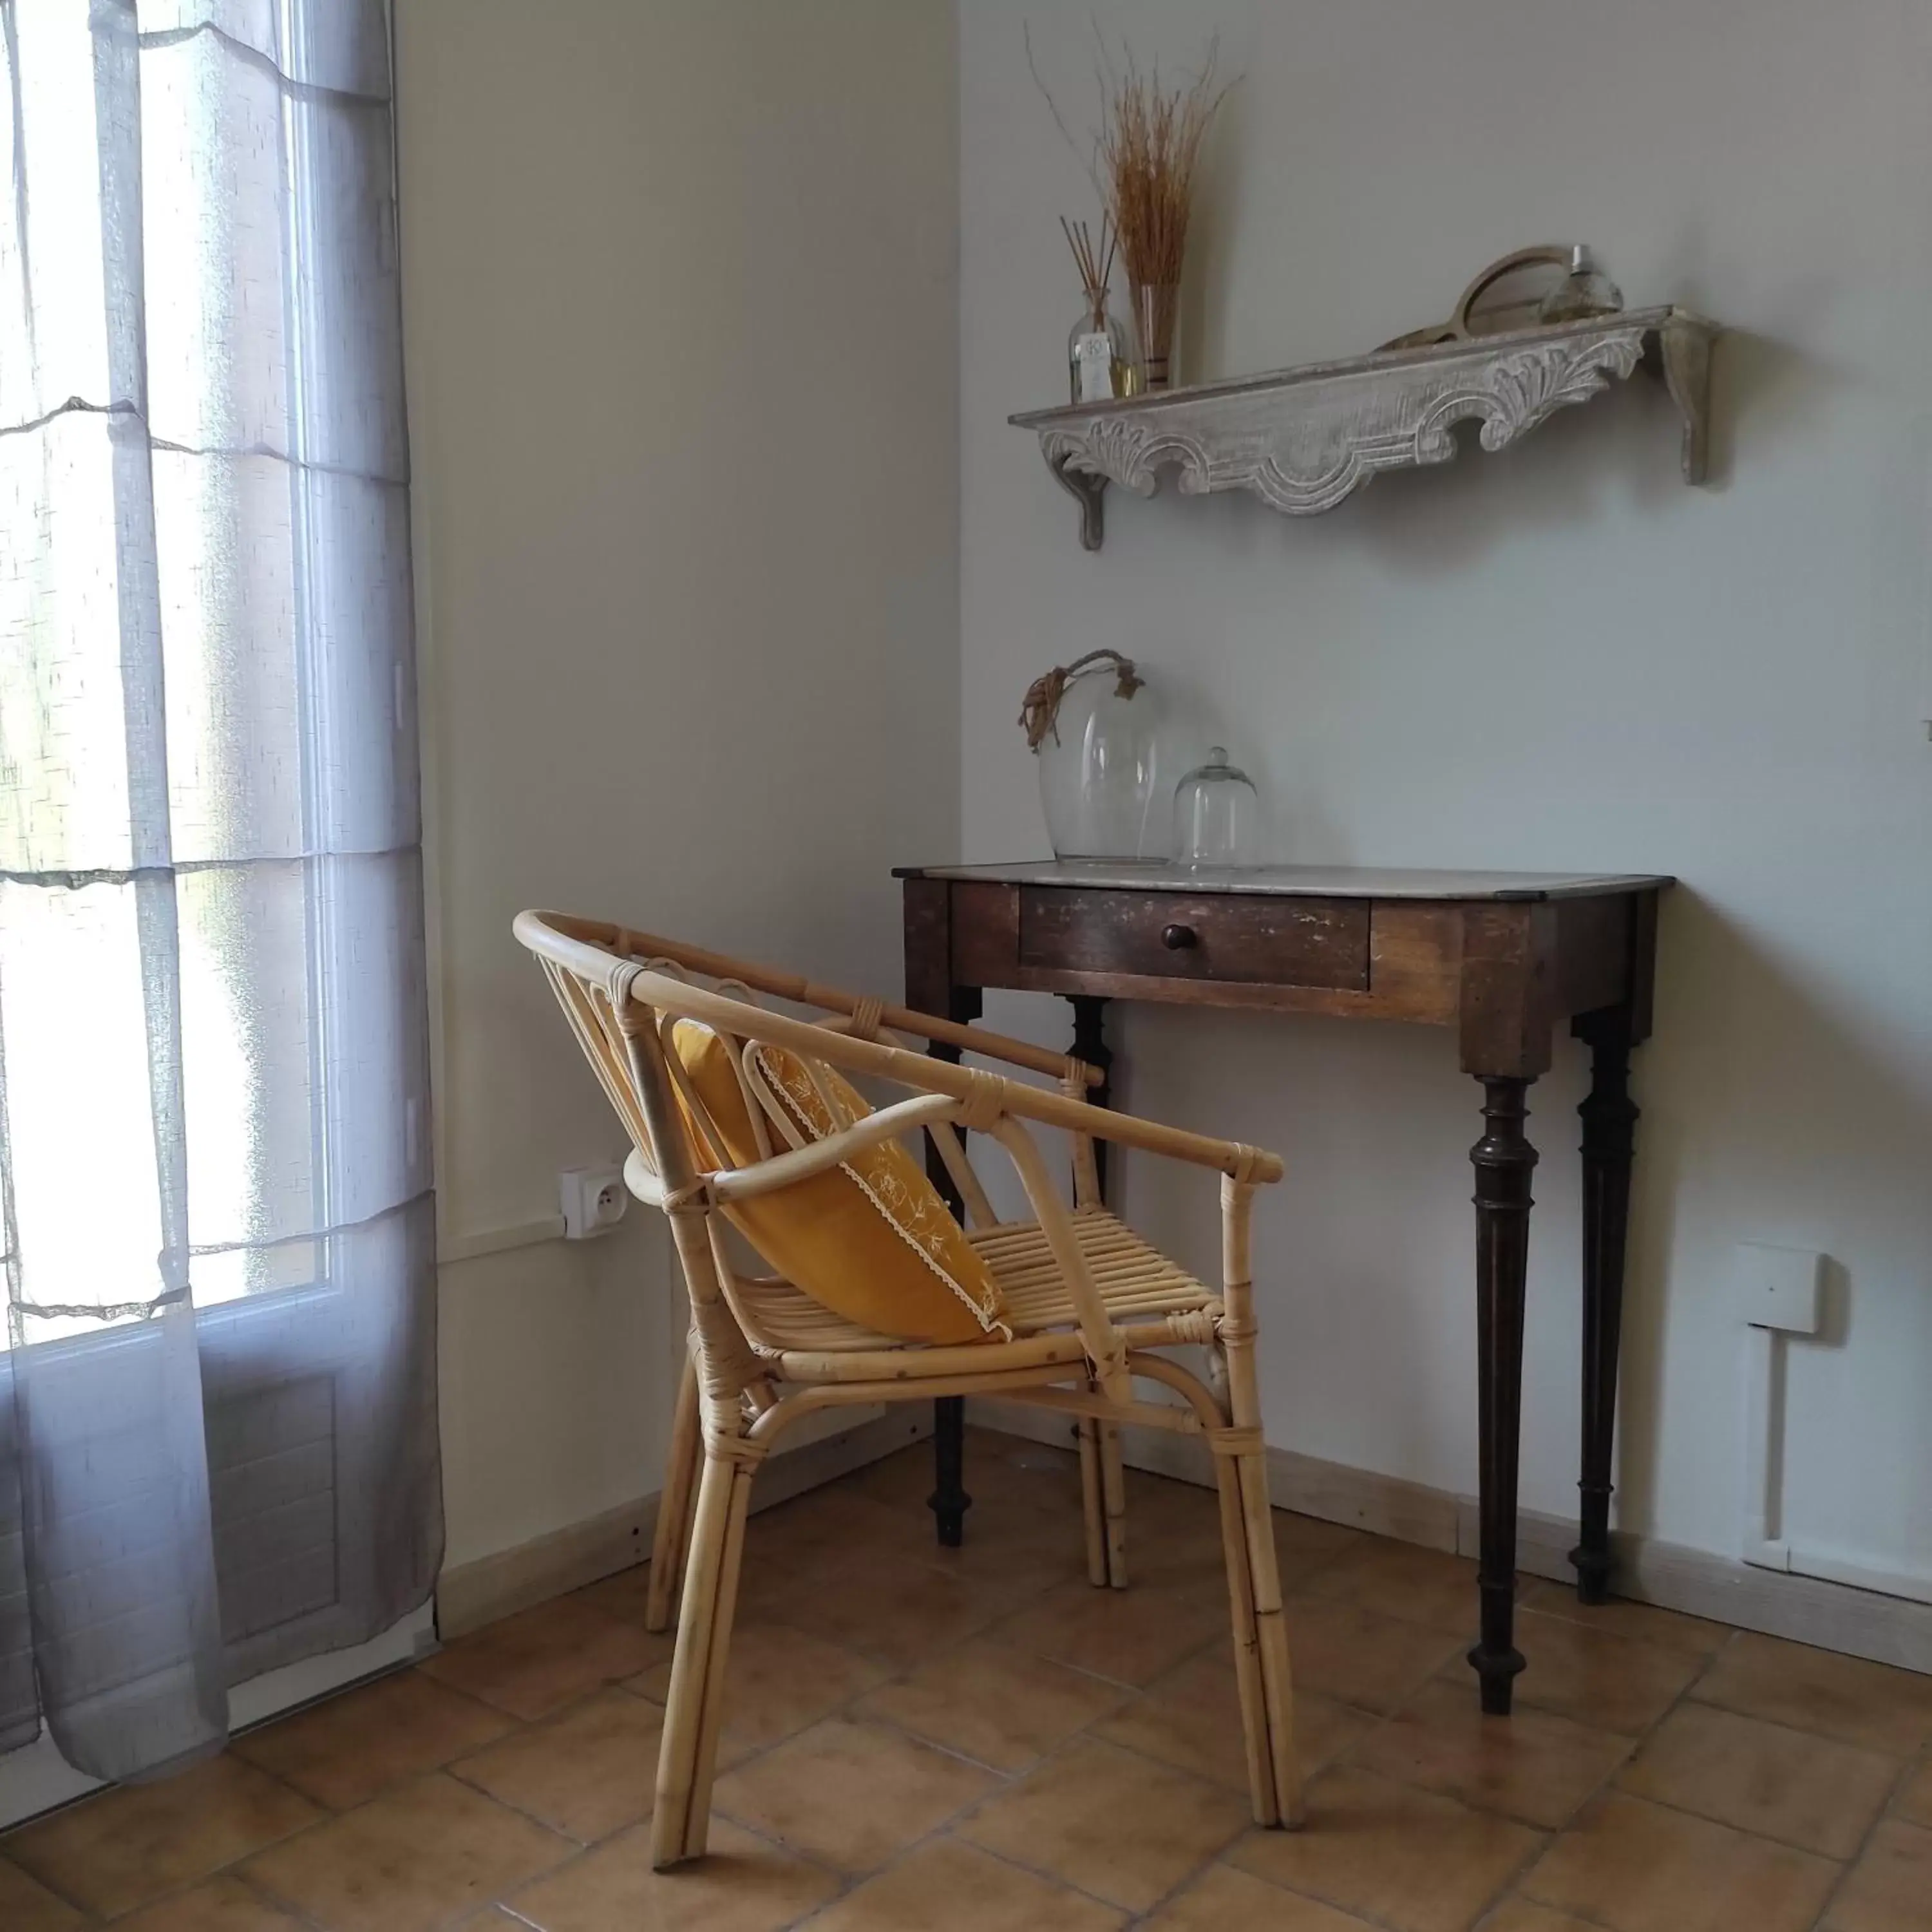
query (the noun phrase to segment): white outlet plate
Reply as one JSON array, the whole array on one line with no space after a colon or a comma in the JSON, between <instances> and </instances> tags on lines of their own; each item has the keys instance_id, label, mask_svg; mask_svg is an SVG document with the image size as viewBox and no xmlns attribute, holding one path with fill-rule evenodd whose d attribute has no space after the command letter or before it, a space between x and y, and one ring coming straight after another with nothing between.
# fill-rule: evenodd
<instances>
[{"instance_id":1,"label":"white outlet plate","mask_svg":"<svg viewBox=\"0 0 1932 1932\"><path fill-rule=\"evenodd\" d=\"M1736 1250L1736 1290L1741 1318L1749 1324L1796 1334L1816 1334L1820 1327L1823 1256L1817 1252L1756 1243L1739 1243Z\"/></svg>"},{"instance_id":2,"label":"white outlet plate","mask_svg":"<svg viewBox=\"0 0 1932 1932\"><path fill-rule=\"evenodd\" d=\"M566 1240L585 1240L606 1233L622 1220L629 1199L620 1167L576 1168L559 1172L560 1204Z\"/></svg>"}]
</instances>

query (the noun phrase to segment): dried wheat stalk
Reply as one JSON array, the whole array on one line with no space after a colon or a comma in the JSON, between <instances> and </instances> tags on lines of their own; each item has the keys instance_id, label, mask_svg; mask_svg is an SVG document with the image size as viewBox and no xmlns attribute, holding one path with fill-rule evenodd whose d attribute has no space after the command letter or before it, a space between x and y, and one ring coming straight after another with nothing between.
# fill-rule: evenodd
<instances>
[{"instance_id":1,"label":"dried wheat stalk","mask_svg":"<svg viewBox=\"0 0 1932 1932\"><path fill-rule=\"evenodd\" d=\"M1200 74L1184 87L1164 88L1157 68L1143 72L1129 48L1118 69L1103 58L1102 123L1096 149L1104 176L1103 189L1130 281L1147 287L1173 286L1180 279L1193 183L1202 142L1227 88L1215 83L1216 47L1213 44Z\"/></svg>"}]
</instances>

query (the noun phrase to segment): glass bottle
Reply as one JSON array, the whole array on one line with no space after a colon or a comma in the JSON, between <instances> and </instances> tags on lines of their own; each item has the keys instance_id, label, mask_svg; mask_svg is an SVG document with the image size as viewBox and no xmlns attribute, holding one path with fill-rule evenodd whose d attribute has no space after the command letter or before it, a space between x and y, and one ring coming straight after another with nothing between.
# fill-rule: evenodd
<instances>
[{"instance_id":1,"label":"glass bottle","mask_svg":"<svg viewBox=\"0 0 1932 1932\"><path fill-rule=\"evenodd\" d=\"M1171 825L1166 810L1159 700L1130 662L1112 650L1100 650L1044 675L1029 688L1021 718L1036 758L1042 808L1055 856L1063 860L1154 861L1167 857Z\"/></svg>"},{"instance_id":2,"label":"glass bottle","mask_svg":"<svg viewBox=\"0 0 1932 1932\"><path fill-rule=\"evenodd\" d=\"M1245 772L1230 764L1226 747L1212 746L1208 762L1187 772L1178 784L1174 796L1174 856L1191 869L1208 870L1250 867L1259 864L1262 831L1260 804L1256 788Z\"/></svg>"},{"instance_id":3,"label":"glass bottle","mask_svg":"<svg viewBox=\"0 0 1932 1932\"><path fill-rule=\"evenodd\" d=\"M1574 322L1621 312L1624 305L1622 293L1615 284L1595 266L1587 247L1578 244L1571 248L1569 273L1543 298L1538 310L1538 320L1544 325Z\"/></svg>"},{"instance_id":4,"label":"glass bottle","mask_svg":"<svg viewBox=\"0 0 1932 1932\"><path fill-rule=\"evenodd\" d=\"M1110 310L1108 289L1105 286L1088 290L1086 307L1069 334L1068 354L1071 400L1076 404L1105 401L1129 394L1132 365L1124 328Z\"/></svg>"}]
</instances>

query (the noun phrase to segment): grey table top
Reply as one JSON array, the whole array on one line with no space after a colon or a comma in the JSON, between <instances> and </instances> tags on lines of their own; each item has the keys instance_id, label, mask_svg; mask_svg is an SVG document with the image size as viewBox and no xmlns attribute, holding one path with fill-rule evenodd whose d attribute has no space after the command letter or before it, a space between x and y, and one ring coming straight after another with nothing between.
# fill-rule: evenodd
<instances>
[{"instance_id":1,"label":"grey table top","mask_svg":"<svg viewBox=\"0 0 1932 1932\"><path fill-rule=\"evenodd\" d=\"M1272 896L1464 901L1522 901L1588 896L1664 888L1675 882L1666 875L1304 866L1198 871L1167 862L1038 861L1004 864L898 868L896 876L1051 886Z\"/></svg>"}]
</instances>

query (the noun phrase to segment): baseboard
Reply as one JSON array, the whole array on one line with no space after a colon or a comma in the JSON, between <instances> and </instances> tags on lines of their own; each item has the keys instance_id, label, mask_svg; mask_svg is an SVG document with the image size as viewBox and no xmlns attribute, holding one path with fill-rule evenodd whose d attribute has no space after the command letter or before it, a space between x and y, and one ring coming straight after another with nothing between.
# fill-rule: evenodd
<instances>
[{"instance_id":1,"label":"baseboard","mask_svg":"<svg viewBox=\"0 0 1932 1932\"><path fill-rule=\"evenodd\" d=\"M517 1546L445 1569L438 1582L436 1602L438 1633L446 1641L635 1564L649 1557L658 1501L655 1491L608 1511ZM871 1421L772 1456L761 1468L752 1491L752 1510L760 1510L878 1460L932 1432L929 1405L896 1405Z\"/></svg>"},{"instance_id":2,"label":"baseboard","mask_svg":"<svg viewBox=\"0 0 1932 1932\"><path fill-rule=\"evenodd\" d=\"M1458 1500L1445 1492L1272 1447L1268 1451L1270 1498L1276 1506L1452 1553L1459 1549ZM1124 1458L1130 1466L1207 1486L1214 1484L1212 1454L1198 1437L1129 1424L1120 1430ZM968 1420L1008 1433L1064 1446L1070 1438L1070 1426L1064 1415L1009 1398L970 1398L966 1408Z\"/></svg>"},{"instance_id":3,"label":"baseboard","mask_svg":"<svg viewBox=\"0 0 1932 1932\"><path fill-rule=\"evenodd\" d=\"M1708 1552L1618 1531L1612 1539L1617 1592L1634 1600L1837 1652L1932 1675L1932 1606L1796 1574L1769 1571ZM1478 1552L1479 1515L1474 1498L1270 1447L1268 1452L1270 1494L1275 1505L1420 1545L1473 1556ZM1198 1438L1129 1426L1121 1430L1124 1460L1133 1466L1207 1486L1214 1483L1210 1454ZM1521 1573L1568 1582L1574 1577L1568 1556L1579 1534L1576 1521L1526 1510L1519 1516L1517 1564ZM1006 1398L974 1398L967 1405L969 1420L1032 1440L1064 1444L1070 1428L1064 1416Z\"/></svg>"}]
</instances>

